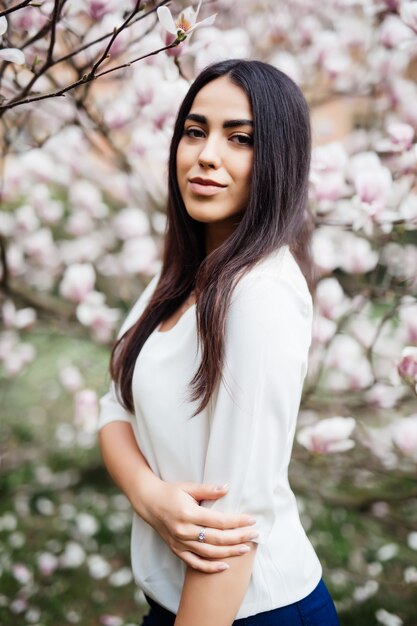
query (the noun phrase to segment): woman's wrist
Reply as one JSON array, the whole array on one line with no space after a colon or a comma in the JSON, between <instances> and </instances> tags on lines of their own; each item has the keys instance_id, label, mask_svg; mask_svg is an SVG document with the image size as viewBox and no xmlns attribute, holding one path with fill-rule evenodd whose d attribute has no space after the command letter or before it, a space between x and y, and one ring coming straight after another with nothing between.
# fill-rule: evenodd
<instances>
[{"instance_id":1,"label":"woman's wrist","mask_svg":"<svg viewBox=\"0 0 417 626\"><path fill-rule=\"evenodd\" d=\"M144 468L140 474L137 474L137 480L133 481L132 488L127 496L134 510L143 520L152 525L152 521L158 514L158 497L159 489L163 481L153 473L150 468Z\"/></svg>"}]
</instances>

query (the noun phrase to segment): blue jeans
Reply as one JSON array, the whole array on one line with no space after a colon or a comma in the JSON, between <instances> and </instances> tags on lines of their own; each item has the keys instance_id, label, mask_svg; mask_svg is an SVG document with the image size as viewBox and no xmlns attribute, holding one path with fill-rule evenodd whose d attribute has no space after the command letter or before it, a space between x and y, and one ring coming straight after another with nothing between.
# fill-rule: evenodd
<instances>
[{"instance_id":1,"label":"blue jeans","mask_svg":"<svg viewBox=\"0 0 417 626\"><path fill-rule=\"evenodd\" d=\"M244 618L235 620L232 626L340 626L334 603L322 578L316 588L305 598L292 604ZM150 607L150 611L143 621L141 626L173 626L175 621L175 615L158 604L153 600L145 595Z\"/></svg>"}]
</instances>

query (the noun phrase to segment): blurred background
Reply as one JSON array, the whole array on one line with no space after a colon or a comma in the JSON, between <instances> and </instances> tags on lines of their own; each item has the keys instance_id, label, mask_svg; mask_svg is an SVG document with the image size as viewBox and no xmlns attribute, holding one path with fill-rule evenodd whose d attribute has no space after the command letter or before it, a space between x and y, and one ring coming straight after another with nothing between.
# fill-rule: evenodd
<instances>
[{"instance_id":1,"label":"blurred background","mask_svg":"<svg viewBox=\"0 0 417 626\"><path fill-rule=\"evenodd\" d=\"M417 626L417 232L417 2L378 0L205 1L198 12L186 2L113 0L0 1L0 312L1 465L0 500L0 624L137 626L148 609L141 591L135 587L130 568L130 504L112 483L103 466L96 440L98 401L109 385L108 362L113 339L127 311L159 267L165 223L167 154L177 108L194 76L209 63L226 58L245 57L267 61L293 77L310 103L314 141L309 202L316 222L313 249L318 270L313 341L290 474L305 528L323 564L325 581L333 594L343 626ZM179 38L157 20L156 9L163 4L169 6Z\"/></svg>"}]
</instances>

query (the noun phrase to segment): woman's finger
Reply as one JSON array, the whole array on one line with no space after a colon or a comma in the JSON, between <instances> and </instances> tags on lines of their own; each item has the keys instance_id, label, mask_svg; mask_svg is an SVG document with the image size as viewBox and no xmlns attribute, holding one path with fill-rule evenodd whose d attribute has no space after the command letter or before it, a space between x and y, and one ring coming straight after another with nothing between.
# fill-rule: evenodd
<instances>
[{"instance_id":1,"label":"woman's finger","mask_svg":"<svg viewBox=\"0 0 417 626\"><path fill-rule=\"evenodd\" d=\"M177 482L175 485L190 495L198 502L205 500L214 500L223 497L227 493L228 489L228 485L217 485L211 484L193 483Z\"/></svg>"},{"instance_id":2,"label":"woman's finger","mask_svg":"<svg viewBox=\"0 0 417 626\"><path fill-rule=\"evenodd\" d=\"M240 556L250 551L249 546L244 543L226 547L213 545L207 543L193 542L187 542L187 547L191 552L199 557L209 559L215 559L219 560L234 556Z\"/></svg>"},{"instance_id":3,"label":"woman's finger","mask_svg":"<svg viewBox=\"0 0 417 626\"><path fill-rule=\"evenodd\" d=\"M228 565L220 561L213 561L205 559L199 557L195 554L188 551L184 551L176 554L181 559L188 565L194 569L206 573L217 573L224 570L228 569Z\"/></svg>"},{"instance_id":4,"label":"woman's finger","mask_svg":"<svg viewBox=\"0 0 417 626\"><path fill-rule=\"evenodd\" d=\"M212 528L220 530L226 530L252 526L256 523L256 519L247 514L238 514L224 513L203 507L195 507L191 514L191 519L187 520L198 526Z\"/></svg>"},{"instance_id":5,"label":"woman's finger","mask_svg":"<svg viewBox=\"0 0 417 626\"><path fill-rule=\"evenodd\" d=\"M204 557L212 556L214 558L222 558L239 554L238 550L247 542L257 538L259 534L255 528L238 529L223 531L206 527L204 529L204 542L198 541L198 536L202 528L191 525L187 525L182 527L181 531L176 533L176 541L180 544L192 545L192 551ZM216 552L209 552L214 546L218 547Z\"/></svg>"}]
</instances>

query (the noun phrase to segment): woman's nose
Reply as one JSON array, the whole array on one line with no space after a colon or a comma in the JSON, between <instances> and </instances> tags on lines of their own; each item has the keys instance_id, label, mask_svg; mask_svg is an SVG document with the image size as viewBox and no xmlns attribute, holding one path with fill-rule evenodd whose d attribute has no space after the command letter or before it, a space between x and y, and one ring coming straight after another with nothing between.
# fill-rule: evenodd
<instances>
[{"instance_id":1,"label":"woman's nose","mask_svg":"<svg viewBox=\"0 0 417 626\"><path fill-rule=\"evenodd\" d=\"M207 138L199 154L198 159L199 164L203 167L207 167L216 168L220 167L221 163L221 158L218 143L214 137L212 138Z\"/></svg>"}]
</instances>

